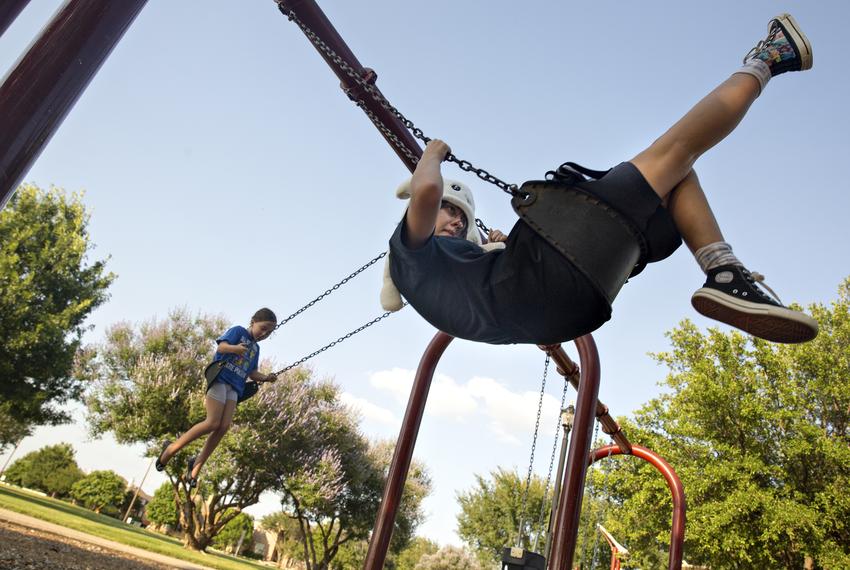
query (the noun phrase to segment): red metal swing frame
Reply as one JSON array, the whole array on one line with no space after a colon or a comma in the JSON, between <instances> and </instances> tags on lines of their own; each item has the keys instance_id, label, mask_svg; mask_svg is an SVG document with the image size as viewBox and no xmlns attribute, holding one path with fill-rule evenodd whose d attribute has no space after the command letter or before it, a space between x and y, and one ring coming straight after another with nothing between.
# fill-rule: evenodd
<instances>
[{"instance_id":1,"label":"red metal swing frame","mask_svg":"<svg viewBox=\"0 0 850 570\"><path fill-rule=\"evenodd\" d=\"M148 0L67 0L0 85L0 209L4 205L107 57ZM594 461L617 454L629 454L647 461L659 470L665 478L673 498L673 513L668 570L681 570L685 519L685 498L681 483L671 466L655 453L643 447L631 445L598 397L600 370L599 356L593 337L586 335L575 340L581 367L570 360L560 345L540 346L557 362L559 372L573 383L578 392L573 430L553 528L552 552L546 566L548 570L569 570L573 561L587 467ZM420 362L399 436L365 563L364 570L380 570L383 565L435 368L441 356L453 338L439 332L428 346ZM280 6L293 12L369 83L374 84L377 77L372 70L363 68L314 0L277 0ZM415 139L399 120L369 96L362 96L344 71L319 52L340 79L342 88L353 98L359 98L407 148L408 154L390 144L411 172L416 166L407 155L421 156L422 151ZM9 0L0 11L0 35L4 32L29 0ZM591 451L594 418L598 420L617 444Z\"/></svg>"}]
</instances>

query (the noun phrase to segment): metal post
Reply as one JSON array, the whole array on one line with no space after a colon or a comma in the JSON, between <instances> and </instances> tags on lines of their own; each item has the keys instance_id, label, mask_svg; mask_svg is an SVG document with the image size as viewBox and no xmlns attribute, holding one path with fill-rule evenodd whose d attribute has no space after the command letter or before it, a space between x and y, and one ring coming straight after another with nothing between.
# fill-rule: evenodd
<instances>
[{"instance_id":1,"label":"metal post","mask_svg":"<svg viewBox=\"0 0 850 570\"><path fill-rule=\"evenodd\" d=\"M20 182L98 70L148 0L68 0L44 29L29 50L5 78L0 86L0 209L4 206Z\"/></svg>"},{"instance_id":2,"label":"metal post","mask_svg":"<svg viewBox=\"0 0 850 570\"><path fill-rule=\"evenodd\" d=\"M19 447L21 442L23 442L21 438L15 445L9 456L7 458L3 466L0 470L0 477L4 473L11 460L11 459Z\"/></svg>"},{"instance_id":3,"label":"metal post","mask_svg":"<svg viewBox=\"0 0 850 570\"><path fill-rule=\"evenodd\" d=\"M29 2L29 0L3 0L0 4L0 36L2 36L11 24L25 7Z\"/></svg>"},{"instance_id":4,"label":"metal post","mask_svg":"<svg viewBox=\"0 0 850 570\"><path fill-rule=\"evenodd\" d=\"M439 331L429 344L422 358L414 380L408 404L385 485L383 497L369 544L364 570L382 570L388 549L401 497L412 457L432 378L437 364L444 351L453 338L445 333Z\"/></svg>"},{"instance_id":5,"label":"metal post","mask_svg":"<svg viewBox=\"0 0 850 570\"><path fill-rule=\"evenodd\" d=\"M589 452L591 444L595 412L598 399L600 373L598 352L591 336L586 335L574 340L578 349L581 368L581 378L578 390L573 434L570 440L564 484L560 492L559 506L555 521L552 539L552 553L547 565L548 570L568 570L572 562L578 531L581 506Z\"/></svg>"},{"instance_id":6,"label":"metal post","mask_svg":"<svg viewBox=\"0 0 850 570\"><path fill-rule=\"evenodd\" d=\"M137 498L143 484L147 477L151 467L155 463L156 458L152 458L152 459L148 466L140 484L136 488L134 495L123 517L122 518L122 522L126 522L127 519Z\"/></svg>"},{"instance_id":7,"label":"metal post","mask_svg":"<svg viewBox=\"0 0 850 570\"><path fill-rule=\"evenodd\" d=\"M563 433L555 481L555 485L553 493L553 503L547 527L544 557L548 560L551 548L552 529L555 519L558 507L558 500L564 469L564 462L566 457L567 447L570 432L572 429L575 413L575 405L571 403L568 407L563 409L561 415L561 420L563 429Z\"/></svg>"}]
</instances>

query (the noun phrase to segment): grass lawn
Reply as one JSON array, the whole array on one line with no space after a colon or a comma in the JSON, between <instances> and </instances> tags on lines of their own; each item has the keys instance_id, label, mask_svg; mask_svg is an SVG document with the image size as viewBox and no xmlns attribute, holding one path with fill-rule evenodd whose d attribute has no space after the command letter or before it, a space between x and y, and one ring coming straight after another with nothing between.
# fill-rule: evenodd
<instances>
[{"instance_id":1,"label":"grass lawn","mask_svg":"<svg viewBox=\"0 0 850 570\"><path fill-rule=\"evenodd\" d=\"M4 485L0 485L0 508L24 514L92 535L138 548L218 569L227 570L269 569L265 565L216 553L204 554L184 549L179 540L123 523L116 519L58 500L45 497Z\"/></svg>"}]
</instances>

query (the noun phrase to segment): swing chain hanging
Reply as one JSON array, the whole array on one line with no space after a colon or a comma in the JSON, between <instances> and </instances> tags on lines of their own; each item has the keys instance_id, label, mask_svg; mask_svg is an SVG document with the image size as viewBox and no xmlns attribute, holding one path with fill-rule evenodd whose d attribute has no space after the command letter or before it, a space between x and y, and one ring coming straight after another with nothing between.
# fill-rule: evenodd
<instances>
[{"instance_id":1,"label":"swing chain hanging","mask_svg":"<svg viewBox=\"0 0 850 570\"><path fill-rule=\"evenodd\" d=\"M302 364L308 360L342 342L384 319L393 314L393 311L388 311L368 322L317 350L303 357L280 370L273 373L276 376L283 374L296 367ZM408 303L404 302L401 308L404 308Z\"/></svg>"},{"instance_id":2,"label":"swing chain hanging","mask_svg":"<svg viewBox=\"0 0 850 570\"><path fill-rule=\"evenodd\" d=\"M355 277L387 255L386 250L374 258L331 287L304 306L299 309L278 323L275 327L276 330L286 324L291 320L314 305L321 300L344 285L350 280Z\"/></svg>"},{"instance_id":3,"label":"swing chain hanging","mask_svg":"<svg viewBox=\"0 0 850 570\"><path fill-rule=\"evenodd\" d=\"M555 459L557 453L559 436L561 429L561 420L560 413L564 410L564 406L569 385L569 380L565 377L561 400L560 404L558 421L556 421L556 426L553 445L552 449L546 482L543 493L543 499L541 502L541 507L538 520L538 525L542 528L545 521L545 513L546 499L551 482ZM538 541L541 533L537 533L532 547L532 551L536 552ZM557 499L553 497L553 503Z\"/></svg>"},{"instance_id":4,"label":"swing chain hanging","mask_svg":"<svg viewBox=\"0 0 850 570\"><path fill-rule=\"evenodd\" d=\"M542 380L532 444L529 465L526 480L520 505L518 532L516 546L520 547L522 539L522 531L527 503L533 468L534 459L538 435L547 378L550 361L550 356L548 352L545 359L543 376Z\"/></svg>"},{"instance_id":5,"label":"swing chain hanging","mask_svg":"<svg viewBox=\"0 0 850 570\"><path fill-rule=\"evenodd\" d=\"M386 98L375 86L364 79L340 56L297 16L293 10L285 7L284 0L275 0L279 10L299 27L313 45L328 57L338 66L359 86L386 110L396 117L415 137L427 145L432 139L428 137L395 107ZM461 170L474 173L479 179L492 184L511 196L521 195L516 184L508 183L500 179L483 169L475 167L471 162L459 158L450 152L444 160L456 163ZM365 112L370 119L389 140L399 150L413 163L417 163L419 158L407 148L404 144L372 111L367 109L362 99L357 99L356 104Z\"/></svg>"}]
</instances>

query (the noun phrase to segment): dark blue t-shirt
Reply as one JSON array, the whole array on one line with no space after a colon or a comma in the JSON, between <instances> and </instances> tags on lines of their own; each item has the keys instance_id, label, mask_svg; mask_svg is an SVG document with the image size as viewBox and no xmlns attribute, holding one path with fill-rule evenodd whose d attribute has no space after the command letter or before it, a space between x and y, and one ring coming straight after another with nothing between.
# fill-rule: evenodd
<instances>
[{"instance_id":1,"label":"dark blue t-shirt","mask_svg":"<svg viewBox=\"0 0 850 570\"><path fill-rule=\"evenodd\" d=\"M610 318L610 307L586 278L559 253L520 220L510 232L505 249L488 252L465 239L433 236L419 249L411 249L403 243L404 221L398 225L389 242L391 276L400 293L423 318L440 330L455 337L494 344L524 343L551 344L567 341L592 331Z\"/></svg>"},{"instance_id":2,"label":"dark blue t-shirt","mask_svg":"<svg viewBox=\"0 0 850 570\"><path fill-rule=\"evenodd\" d=\"M248 349L244 356L228 353L224 354L217 351L214 357L214 361L225 360L226 363L219 374L218 379L232 386L240 397L243 392L247 376L257 369L259 358L259 346L247 329L241 326L233 326L215 340L218 344L223 341L231 345L246 344Z\"/></svg>"}]
</instances>

